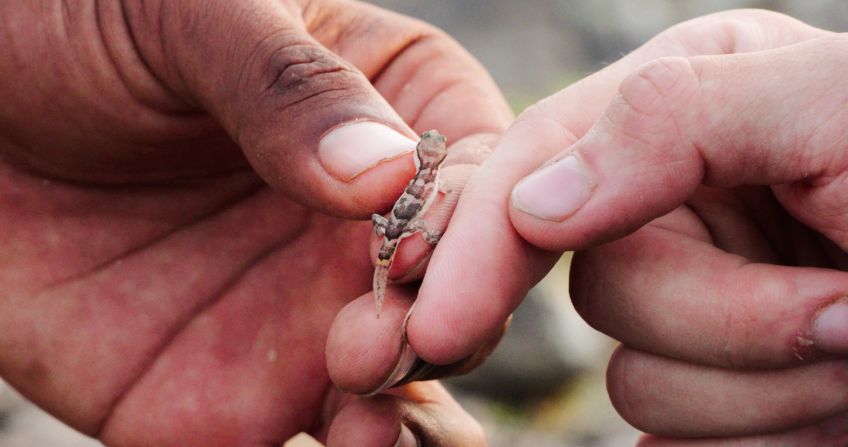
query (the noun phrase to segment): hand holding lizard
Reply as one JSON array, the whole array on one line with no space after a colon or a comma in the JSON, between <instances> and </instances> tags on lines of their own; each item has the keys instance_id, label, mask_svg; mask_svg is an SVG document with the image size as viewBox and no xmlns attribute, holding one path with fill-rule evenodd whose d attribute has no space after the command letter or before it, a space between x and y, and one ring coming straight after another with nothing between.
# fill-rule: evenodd
<instances>
[{"instance_id":1,"label":"hand holding lizard","mask_svg":"<svg viewBox=\"0 0 848 447\"><path fill-rule=\"evenodd\" d=\"M577 249L570 276L573 304L591 324L625 344L612 358L608 373L609 396L625 418L648 433L641 446L800 445L844 446L848 441L848 395L846 389L848 342L848 237L846 180L848 168L846 94L848 39L772 12L745 10L710 15L675 26L616 63L529 108L514 123L462 195L450 227L433 256L408 327L408 341L420 357L433 363L448 363L473 351L492 335L518 302L516 290L525 290L547 271L559 250ZM475 288L458 295L467 283Z\"/></svg>"},{"instance_id":2,"label":"hand holding lizard","mask_svg":"<svg viewBox=\"0 0 848 447\"><path fill-rule=\"evenodd\" d=\"M66 2L43 1L3 4L0 69L0 228L5 236L0 252L0 374L21 392L66 423L111 445L275 446L302 429L333 445L395 445L402 422L411 434L425 442L436 436L447 445L480 445L480 430L436 383L407 386L375 399L359 399L333 388L325 370L324 344L333 318L351 297L369 290L372 265L366 253L372 230L364 218L391 205L414 170L410 155L416 131L438 127L453 141L467 140L477 133L499 133L512 117L484 70L452 40L428 25L353 1L125 1L67 6ZM460 106L480 112L452 116Z\"/></svg>"}]
</instances>

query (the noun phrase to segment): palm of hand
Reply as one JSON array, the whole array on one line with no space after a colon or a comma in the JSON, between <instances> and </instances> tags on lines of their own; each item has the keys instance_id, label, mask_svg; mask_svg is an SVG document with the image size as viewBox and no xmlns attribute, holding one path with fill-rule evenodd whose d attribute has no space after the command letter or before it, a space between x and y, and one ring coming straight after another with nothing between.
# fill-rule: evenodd
<instances>
[{"instance_id":1,"label":"palm of hand","mask_svg":"<svg viewBox=\"0 0 848 447\"><path fill-rule=\"evenodd\" d=\"M351 181L334 178L317 160L319 137L337 124L364 118L419 130L438 128L456 143L478 134L498 134L513 116L484 69L447 36L423 24L358 2L249 2L186 2L176 9L166 2L110 2L77 9L39 3L0 10L12 25L0 44L13 50L13 57L0 59L0 74L14 74L0 89L0 225L0 375L29 398L75 428L116 445L276 445L301 429L326 435L331 417L346 403L327 378L324 346L331 323L342 305L370 289L369 224L330 217L313 209L361 218L389 205L412 172L412 160L396 159ZM418 426L418 439L456 439L457 445L479 445L483 439L443 390L431 383L428 392L411 398L424 406L437 407L452 424ZM380 443L396 442L401 419L412 412L408 406L384 419ZM351 443L350 431L339 429L340 437ZM29 38L34 28L45 30L38 39ZM456 114L456 110L480 110L484 113ZM349 425L363 426L355 416Z\"/></svg>"},{"instance_id":2,"label":"palm of hand","mask_svg":"<svg viewBox=\"0 0 848 447\"><path fill-rule=\"evenodd\" d=\"M371 266L368 256L369 225L312 214L268 189L249 171L179 185L115 188L84 187L45 181L2 165L0 227L5 235L0 273L0 344L4 352L0 373L25 394L73 426L111 442L130 439L148 442L211 441L224 444L278 442L300 430L317 428L322 402L330 387L324 365L324 339L335 314L345 301L367 290Z\"/></svg>"}]
</instances>

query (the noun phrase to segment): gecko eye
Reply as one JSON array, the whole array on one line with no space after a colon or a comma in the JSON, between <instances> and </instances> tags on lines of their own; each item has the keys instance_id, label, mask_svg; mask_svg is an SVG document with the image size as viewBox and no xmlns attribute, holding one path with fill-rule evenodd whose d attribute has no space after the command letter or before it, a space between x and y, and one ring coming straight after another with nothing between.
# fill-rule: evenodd
<instances>
[{"instance_id":1,"label":"gecko eye","mask_svg":"<svg viewBox=\"0 0 848 447\"><path fill-rule=\"evenodd\" d=\"M436 130L432 129L421 134L421 139L437 139L443 142L447 139Z\"/></svg>"}]
</instances>

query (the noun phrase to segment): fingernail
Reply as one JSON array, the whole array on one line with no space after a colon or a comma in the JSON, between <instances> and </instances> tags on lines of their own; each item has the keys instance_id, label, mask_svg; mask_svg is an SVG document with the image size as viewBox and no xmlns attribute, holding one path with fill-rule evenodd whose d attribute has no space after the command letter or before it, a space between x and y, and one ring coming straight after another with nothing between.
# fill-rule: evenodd
<instances>
[{"instance_id":1,"label":"fingernail","mask_svg":"<svg viewBox=\"0 0 848 447\"><path fill-rule=\"evenodd\" d=\"M407 335L407 328L409 320L416 306L417 300L411 305L406 314L400 328L401 348L401 352L397 362L393 370L384 382L379 387L364 395L372 396L380 393L399 384L402 380L408 376L415 366L422 363L415 352L412 349L408 342Z\"/></svg>"},{"instance_id":2,"label":"fingernail","mask_svg":"<svg viewBox=\"0 0 848 447\"><path fill-rule=\"evenodd\" d=\"M569 154L563 158L545 166L521 180L514 188L512 194L513 205L519 210L541 219L552 221L563 221L574 213L590 198L594 185L587 173L583 162L574 154Z\"/></svg>"},{"instance_id":3,"label":"fingernail","mask_svg":"<svg viewBox=\"0 0 848 447\"><path fill-rule=\"evenodd\" d=\"M820 350L827 352L843 354L848 353L848 298L844 298L832 304L826 308L815 318L812 328L812 336L814 345Z\"/></svg>"},{"instance_id":4,"label":"fingernail","mask_svg":"<svg viewBox=\"0 0 848 447\"><path fill-rule=\"evenodd\" d=\"M420 443L417 438L409 428L405 424L401 423L400 430L400 434L398 439L394 447L420 447Z\"/></svg>"},{"instance_id":5,"label":"fingernail","mask_svg":"<svg viewBox=\"0 0 848 447\"><path fill-rule=\"evenodd\" d=\"M415 353L407 343L403 340L401 350L401 354L393 370L384 382L379 387L364 396L372 396L380 393L399 384L405 377L407 377L414 367L420 363L419 359Z\"/></svg>"},{"instance_id":6,"label":"fingernail","mask_svg":"<svg viewBox=\"0 0 848 447\"><path fill-rule=\"evenodd\" d=\"M357 121L336 127L326 134L319 143L318 150L319 159L324 168L332 175L346 182L350 181L383 161L390 160L411 152L415 150L416 142L387 126L373 121Z\"/></svg>"}]
</instances>

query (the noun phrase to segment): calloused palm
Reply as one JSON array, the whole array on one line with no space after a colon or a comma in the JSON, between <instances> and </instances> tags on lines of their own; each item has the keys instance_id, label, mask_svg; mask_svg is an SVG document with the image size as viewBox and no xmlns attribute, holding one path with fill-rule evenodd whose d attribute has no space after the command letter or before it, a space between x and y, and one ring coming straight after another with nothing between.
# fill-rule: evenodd
<instances>
[{"instance_id":1,"label":"calloused palm","mask_svg":"<svg viewBox=\"0 0 848 447\"><path fill-rule=\"evenodd\" d=\"M439 127L454 141L480 132L499 132L510 118L501 98L483 70L449 38L423 24L360 3L344 1L256 1L250 2L129 2L80 7L49 1L0 6L7 32L0 43L11 57L0 60L0 91L7 99L0 107L0 233L0 374L25 395L75 428L115 445L276 445L302 429L325 437L334 415L351 399L333 387L326 372L324 346L329 328L340 307L370 289L370 223L350 219L387 207L413 171L409 157L385 162L348 183L330 179L316 167L315 149L323 130L356 117L383 121L403 131L406 121L416 130ZM395 393L459 418L450 398L431 383ZM303 53L340 64L338 70L313 62L297 73L288 69L299 61L274 59L293 40L310 48ZM257 87L276 63L276 77L299 76L303 82L286 81L286 92ZM480 442L475 428L450 427L460 442ZM370 90L369 79L399 115ZM365 76L343 64L341 57L355 65ZM395 422L410 411L398 409Z\"/></svg>"}]
</instances>

